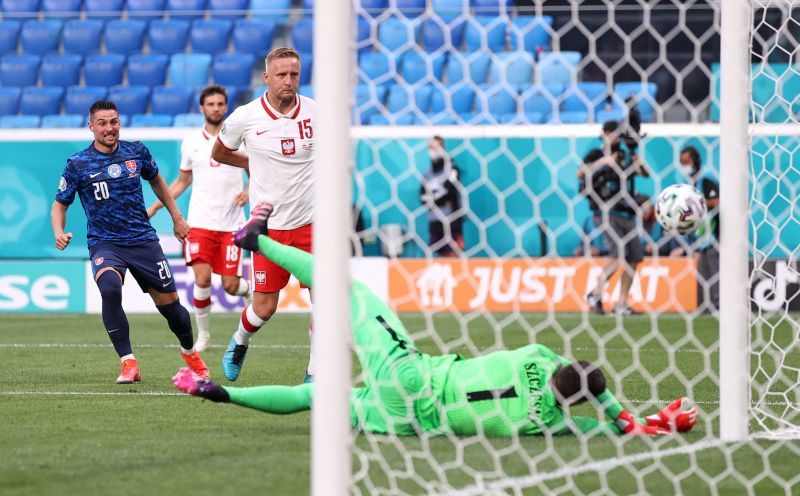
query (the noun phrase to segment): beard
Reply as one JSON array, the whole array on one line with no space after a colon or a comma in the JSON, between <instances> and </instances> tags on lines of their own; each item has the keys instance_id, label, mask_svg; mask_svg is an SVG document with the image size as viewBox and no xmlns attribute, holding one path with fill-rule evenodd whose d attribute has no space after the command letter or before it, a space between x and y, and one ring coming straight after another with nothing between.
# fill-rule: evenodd
<instances>
[{"instance_id":1,"label":"beard","mask_svg":"<svg viewBox=\"0 0 800 496\"><path fill-rule=\"evenodd\" d=\"M224 116L217 119L212 118L210 117L206 117L205 119L207 123L213 126L218 126L223 122L224 118Z\"/></svg>"}]
</instances>

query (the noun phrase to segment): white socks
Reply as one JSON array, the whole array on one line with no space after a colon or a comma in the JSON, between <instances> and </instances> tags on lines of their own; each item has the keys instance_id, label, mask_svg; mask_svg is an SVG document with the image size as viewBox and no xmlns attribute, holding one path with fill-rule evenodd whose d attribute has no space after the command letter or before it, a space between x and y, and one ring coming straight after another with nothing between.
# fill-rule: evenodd
<instances>
[{"instance_id":1,"label":"white socks","mask_svg":"<svg viewBox=\"0 0 800 496\"><path fill-rule=\"evenodd\" d=\"M239 328L234 335L234 339L238 345L249 346L253 334L267 322L259 318L254 311L252 305L248 305L241 315Z\"/></svg>"}]
</instances>

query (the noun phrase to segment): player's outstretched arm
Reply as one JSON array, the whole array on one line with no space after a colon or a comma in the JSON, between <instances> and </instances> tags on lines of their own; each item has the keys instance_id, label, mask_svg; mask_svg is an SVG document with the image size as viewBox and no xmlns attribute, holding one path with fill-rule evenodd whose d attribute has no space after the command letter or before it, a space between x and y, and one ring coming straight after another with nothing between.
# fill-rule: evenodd
<instances>
[{"instance_id":1,"label":"player's outstretched arm","mask_svg":"<svg viewBox=\"0 0 800 496\"><path fill-rule=\"evenodd\" d=\"M60 250L64 250L69 244L73 236L72 232L65 232L67 206L55 200L51 208L51 223L55 239L55 246Z\"/></svg>"},{"instance_id":2,"label":"player's outstretched arm","mask_svg":"<svg viewBox=\"0 0 800 496\"><path fill-rule=\"evenodd\" d=\"M173 199L179 198L184 191L191 185L193 180L192 174L193 173L181 170L178 177L174 182L168 186ZM163 202L156 200L147 210L148 218L152 218L155 213L164 206Z\"/></svg>"},{"instance_id":3,"label":"player's outstretched arm","mask_svg":"<svg viewBox=\"0 0 800 496\"><path fill-rule=\"evenodd\" d=\"M159 173L153 179L149 181L151 187L158 198L168 210L172 218L174 226L174 234L179 241L183 243L189 231L189 226L181 214L166 182Z\"/></svg>"},{"instance_id":4,"label":"player's outstretched arm","mask_svg":"<svg viewBox=\"0 0 800 496\"><path fill-rule=\"evenodd\" d=\"M211 155L213 159L221 163L244 169L249 172L249 160L248 156L235 150L232 150L226 147L217 139L213 146Z\"/></svg>"}]
</instances>

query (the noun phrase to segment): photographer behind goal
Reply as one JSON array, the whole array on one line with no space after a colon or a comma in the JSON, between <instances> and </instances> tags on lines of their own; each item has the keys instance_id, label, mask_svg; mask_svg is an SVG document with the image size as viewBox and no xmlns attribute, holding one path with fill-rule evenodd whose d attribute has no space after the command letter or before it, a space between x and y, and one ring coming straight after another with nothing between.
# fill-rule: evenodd
<instances>
[{"instance_id":1,"label":"photographer behind goal","mask_svg":"<svg viewBox=\"0 0 800 496\"><path fill-rule=\"evenodd\" d=\"M625 316L634 313L626 301L637 266L643 260L643 248L640 240L641 226L641 210L636 201L635 179L637 175L649 177L650 173L637 151L643 136L640 132L640 115L633 101L628 101L629 111L626 119L621 122L607 121L603 125L601 138L603 142L602 148L590 150L585 157L577 173L580 191L589 201L592 212L601 216L610 258L599 275L594 288L586 297L589 307L598 314L603 314L602 293L607 280L618 268L622 268L619 297L613 307L614 313Z\"/></svg>"}]
</instances>

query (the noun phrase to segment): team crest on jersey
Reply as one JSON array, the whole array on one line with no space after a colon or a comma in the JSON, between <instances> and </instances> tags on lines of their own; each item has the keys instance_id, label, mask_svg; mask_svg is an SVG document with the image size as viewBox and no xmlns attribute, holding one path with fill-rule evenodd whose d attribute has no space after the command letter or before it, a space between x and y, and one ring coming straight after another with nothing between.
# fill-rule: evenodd
<instances>
[{"instance_id":1,"label":"team crest on jersey","mask_svg":"<svg viewBox=\"0 0 800 496\"><path fill-rule=\"evenodd\" d=\"M117 164L113 164L108 167L108 168L107 172L110 177L115 178L119 177L121 173L121 167Z\"/></svg>"},{"instance_id":2,"label":"team crest on jersey","mask_svg":"<svg viewBox=\"0 0 800 496\"><path fill-rule=\"evenodd\" d=\"M98 257L94 260L94 264L97 266L101 265L104 261L104 257Z\"/></svg>"},{"instance_id":3,"label":"team crest on jersey","mask_svg":"<svg viewBox=\"0 0 800 496\"><path fill-rule=\"evenodd\" d=\"M255 280L257 284L265 284L266 282L266 272L264 271L255 271Z\"/></svg>"},{"instance_id":4,"label":"team crest on jersey","mask_svg":"<svg viewBox=\"0 0 800 496\"><path fill-rule=\"evenodd\" d=\"M190 243L189 246L189 251L191 254L195 254L199 253L200 249L199 243Z\"/></svg>"},{"instance_id":5,"label":"team crest on jersey","mask_svg":"<svg viewBox=\"0 0 800 496\"><path fill-rule=\"evenodd\" d=\"M133 160L129 160L125 162L125 165L128 171L132 173L136 172L137 168L136 162Z\"/></svg>"},{"instance_id":6,"label":"team crest on jersey","mask_svg":"<svg viewBox=\"0 0 800 496\"><path fill-rule=\"evenodd\" d=\"M62 192L66 190L67 186L67 182L65 178L62 176L61 175L58 188L58 192Z\"/></svg>"},{"instance_id":7,"label":"team crest on jersey","mask_svg":"<svg viewBox=\"0 0 800 496\"><path fill-rule=\"evenodd\" d=\"M288 139L282 139L281 144L282 154L285 156L293 156L296 152L295 142L293 138Z\"/></svg>"}]
</instances>

